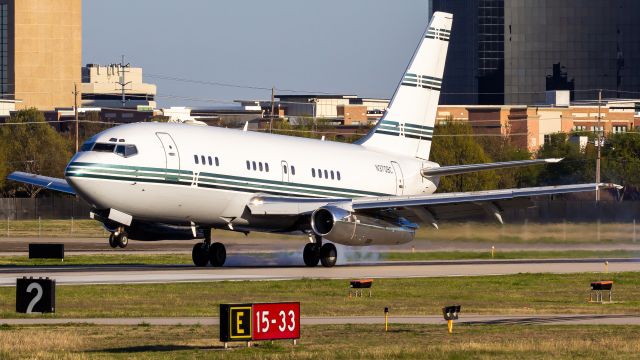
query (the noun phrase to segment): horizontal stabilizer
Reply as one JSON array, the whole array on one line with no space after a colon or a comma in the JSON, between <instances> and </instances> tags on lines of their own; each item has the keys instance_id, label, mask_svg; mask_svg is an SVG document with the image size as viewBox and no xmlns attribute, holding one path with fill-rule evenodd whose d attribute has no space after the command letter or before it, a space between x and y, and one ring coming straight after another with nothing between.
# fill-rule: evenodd
<instances>
[{"instance_id":1,"label":"horizontal stabilizer","mask_svg":"<svg viewBox=\"0 0 640 360\"><path fill-rule=\"evenodd\" d=\"M422 169L421 173L423 177L455 175L460 174L480 171L502 169L549 163L557 163L564 159L561 158L551 158L545 159L524 160L501 162L476 164L445 166L432 168Z\"/></svg>"},{"instance_id":2,"label":"horizontal stabilizer","mask_svg":"<svg viewBox=\"0 0 640 360\"><path fill-rule=\"evenodd\" d=\"M38 175L29 173L21 172L12 172L7 178L7 179L40 187L69 194L76 195L75 190L69 185L65 179L60 178L56 178Z\"/></svg>"}]
</instances>

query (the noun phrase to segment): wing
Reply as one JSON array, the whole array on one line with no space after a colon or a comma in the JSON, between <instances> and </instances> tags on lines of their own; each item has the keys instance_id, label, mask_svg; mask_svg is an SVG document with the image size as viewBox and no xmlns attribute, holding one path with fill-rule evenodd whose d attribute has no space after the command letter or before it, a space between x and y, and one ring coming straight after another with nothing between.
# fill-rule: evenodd
<instances>
[{"instance_id":1,"label":"wing","mask_svg":"<svg viewBox=\"0 0 640 360\"><path fill-rule=\"evenodd\" d=\"M247 205L253 215L303 215L308 214L321 207L329 205L341 208L349 212L364 213L374 213L386 210L393 210L413 221L436 225L438 220L445 220L487 214L495 216L497 220L502 221L500 213L509 208L525 208L532 205L531 197L538 196L594 191L598 188L621 188L617 185L611 184L584 184L528 188L440 194L405 196L373 197L350 199L345 198L323 199L318 198L314 199L291 198L263 195L258 195Z\"/></svg>"},{"instance_id":2,"label":"wing","mask_svg":"<svg viewBox=\"0 0 640 360\"><path fill-rule=\"evenodd\" d=\"M421 171L422 176L426 177L433 176L440 176L453 175L480 171L502 169L542 164L553 163L557 163L561 161L561 158L548 158L550 159L545 159L523 160L491 163L472 164L464 165L446 166L423 169Z\"/></svg>"},{"instance_id":3,"label":"wing","mask_svg":"<svg viewBox=\"0 0 640 360\"><path fill-rule=\"evenodd\" d=\"M436 226L438 220L445 220L462 218L486 214L494 216L498 221L502 222L501 212L510 208L526 208L532 205L531 198L537 196L552 195L593 191L597 189L620 188L617 184L584 184L526 188L456 193L448 193L412 196L402 196L353 199L353 211L365 212L386 209L396 209L404 216L414 221L432 224Z\"/></svg>"},{"instance_id":4,"label":"wing","mask_svg":"<svg viewBox=\"0 0 640 360\"><path fill-rule=\"evenodd\" d=\"M69 194L76 195L75 190L67 183L65 179L44 176L22 172L12 172L7 178L11 180L28 184L36 186Z\"/></svg>"}]
</instances>

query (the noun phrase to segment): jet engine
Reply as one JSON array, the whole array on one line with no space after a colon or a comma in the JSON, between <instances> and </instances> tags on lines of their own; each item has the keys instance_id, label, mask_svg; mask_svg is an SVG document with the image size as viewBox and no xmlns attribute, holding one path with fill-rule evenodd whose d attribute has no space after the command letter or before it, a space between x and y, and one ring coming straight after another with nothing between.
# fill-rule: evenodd
<instances>
[{"instance_id":1,"label":"jet engine","mask_svg":"<svg viewBox=\"0 0 640 360\"><path fill-rule=\"evenodd\" d=\"M330 241L344 245L355 246L380 245L394 245L411 242L414 238L417 226L403 218L391 213L382 212L367 214L346 211L340 207L326 206L316 209L311 216L311 227L314 233Z\"/></svg>"}]
</instances>

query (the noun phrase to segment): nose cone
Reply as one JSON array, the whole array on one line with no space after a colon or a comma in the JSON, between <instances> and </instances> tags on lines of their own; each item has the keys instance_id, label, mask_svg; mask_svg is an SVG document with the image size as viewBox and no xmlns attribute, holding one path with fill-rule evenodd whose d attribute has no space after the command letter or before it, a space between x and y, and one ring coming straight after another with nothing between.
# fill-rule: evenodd
<instances>
[{"instance_id":1,"label":"nose cone","mask_svg":"<svg viewBox=\"0 0 640 360\"><path fill-rule=\"evenodd\" d=\"M101 208L97 196L98 194L96 186L96 181L84 176L87 170L83 170L85 164L90 163L91 161L92 154L87 152L78 152L73 157L65 170L65 178L68 183L82 199L86 201L94 207Z\"/></svg>"}]
</instances>

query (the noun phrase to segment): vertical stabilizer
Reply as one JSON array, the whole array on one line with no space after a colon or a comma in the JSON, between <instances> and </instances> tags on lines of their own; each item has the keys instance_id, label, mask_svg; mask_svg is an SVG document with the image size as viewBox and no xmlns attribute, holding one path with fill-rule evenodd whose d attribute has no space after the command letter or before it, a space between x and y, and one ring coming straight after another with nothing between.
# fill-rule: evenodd
<instances>
[{"instance_id":1,"label":"vertical stabilizer","mask_svg":"<svg viewBox=\"0 0 640 360\"><path fill-rule=\"evenodd\" d=\"M447 13L435 12L423 37L409 64L384 116L371 132L359 142L362 146L384 152L420 158L427 160L429 156L448 46L452 21L452 15Z\"/></svg>"}]
</instances>

